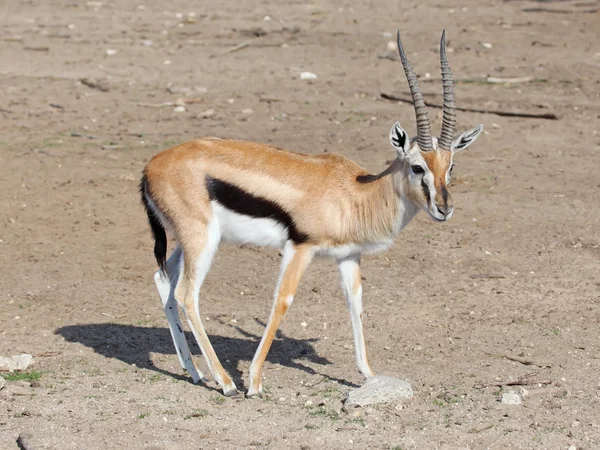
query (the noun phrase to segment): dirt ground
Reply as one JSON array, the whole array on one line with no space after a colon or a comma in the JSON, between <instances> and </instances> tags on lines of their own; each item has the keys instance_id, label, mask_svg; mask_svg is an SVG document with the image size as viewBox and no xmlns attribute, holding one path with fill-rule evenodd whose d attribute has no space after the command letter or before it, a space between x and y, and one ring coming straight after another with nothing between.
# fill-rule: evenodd
<instances>
[{"instance_id":1,"label":"dirt ground","mask_svg":"<svg viewBox=\"0 0 600 450\"><path fill-rule=\"evenodd\" d=\"M32 353L36 360L25 380L9 380L0 393L0 449L15 449L17 435L28 432L34 449L363 448L392 449L600 449L600 245L598 200L600 153L600 1L564 1L362 2L221 2L49 1L2 2L0 13L0 262L0 355ZM155 266L150 235L137 187L142 167L157 151L193 138L215 136L262 141L305 153L340 152L375 173L394 157L386 135L396 119L414 134L413 107L380 98L380 93L407 96L408 89L397 55L387 47L398 27L428 100L439 103L441 92L437 47L442 29L446 27L459 107L558 114L558 121L459 111L459 131L483 122L486 131L471 148L457 156L453 192L456 210L451 222L438 225L421 213L385 254L364 258L364 296L367 343L374 370L408 380L416 391L413 401L346 412L340 409L346 393L363 382L355 364L350 323L333 262L321 259L312 264L269 356L264 372L266 399L224 399L214 386L193 385L179 366L152 278ZM202 314L216 351L240 388L247 388L248 368L269 311L279 263L278 250L223 246L202 291ZM485 77L531 77L529 82L491 84ZM522 405L501 404L502 392L519 393ZM433 128L439 132L440 109L429 109ZM300 80L303 70L318 74L315 80ZM174 111L179 98L187 101L182 112ZM526 383L520 386L500 386L510 379ZM529 365L505 358L503 354L524 358ZM192 346L202 369L207 372L196 345Z\"/></svg>"}]
</instances>

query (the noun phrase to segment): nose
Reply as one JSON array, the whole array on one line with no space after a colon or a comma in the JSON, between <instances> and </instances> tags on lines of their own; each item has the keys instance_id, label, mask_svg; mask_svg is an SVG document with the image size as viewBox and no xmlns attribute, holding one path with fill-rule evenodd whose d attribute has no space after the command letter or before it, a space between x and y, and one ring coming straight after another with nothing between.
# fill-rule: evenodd
<instances>
[{"instance_id":1,"label":"nose","mask_svg":"<svg viewBox=\"0 0 600 450\"><path fill-rule=\"evenodd\" d=\"M445 204L447 205L436 205L436 207L439 213L443 215L445 217L449 215L453 210L453 208L451 205Z\"/></svg>"}]
</instances>

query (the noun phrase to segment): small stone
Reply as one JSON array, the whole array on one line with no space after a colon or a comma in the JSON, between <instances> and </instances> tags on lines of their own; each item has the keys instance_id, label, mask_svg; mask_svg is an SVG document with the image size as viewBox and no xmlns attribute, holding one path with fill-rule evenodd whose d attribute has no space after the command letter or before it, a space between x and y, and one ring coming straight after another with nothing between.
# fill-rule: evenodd
<instances>
[{"instance_id":1,"label":"small stone","mask_svg":"<svg viewBox=\"0 0 600 450\"><path fill-rule=\"evenodd\" d=\"M164 60L163 63L165 65L169 65L171 64L171 60Z\"/></svg>"},{"instance_id":2,"label":"small stone","mask_svg":"<svg viewBox=\"0 0 600 450\"><path fill-rule=\"evenodd\" d=\"M487 49L491 49L492 48L492 44L491 43L483 42L482 41L481 46Z\"/></svg>"},{"instance_id":3,"label":"small stone","mask_svg":"<svg viewBox=\"0 0 600 450\"><path fill-rule=\"evenodd\" d=\"M215 110L211 108L211 109L206 110L200 113L200 117L203 118L207 118L213 116L215 112Z\"/></svg>"},{"instance_id":4,"label":"small stone","mask_svg":"<svg viewBox=\"0 0 600 450\"><path fill-rule=\"evenodd\" d=\"M142 45L148 47L152 46L153 45L153 41L151 40L145 39L147 40L142 40Z\"/></svg>"},{"instance_id":5,"label":"small stone","mask_svg":"<svg viewBox=\"0 0 600 450\"><path fill-rule=\"evenodd\" d=\"M287 399L284 397L280 397L278 400L278 401L283 402Z\"/></svg>"},{"instance_id":6,"label":"small stone","mask_svg":"<svg viewBox=\"0 0 600 450\"><path fill-rule=\"evenodd\" d=\"M250 108L246 108L241 111L243 115L244 114L252 114L253 112L254 111Z\"/></svg>"},{"instance_id":7,"label":"small stone","mask_svg":"<svg viewBox=\"0 0 600 450\"><path fill-rule=\"evenodd\" d=\"M301 80L311 80L316 79L318 78L316 74L309 72L301 72L300 76Z\"/></svg>"},{"instance_id":8,"label":"small stone","mask_svg":"<svg viewBox=\"0 0 600 450\"><path fill-rule=\"evenodd\" d=\"M109 56L113 56L117 54L119 52L115 49L108 49L107 48L106 53Z\"/></svg>"},{"instance_id":9,"label":"small stone","mask_svg":"<svg viewBox=\"0 0 600 450\"><path fill-rule=\"evenodd\" d=\"M176 112L185 112L186 110L186 108L185 107L180 105L181 106L176 106L173 111Z\"/></svg>"},{"instance_id":10,"label":"small stone","mask_svg":"<svg viewBox=\"0 0 600 450\"><path fill-rule=\"evenodd\" d=\"M522 404L522 402L521 397L517 394L513 392L508 392L510 393L503 393L501 399L501 403L509 405L518 405Z\"/></svg>"},{"instance_id":11,"label":"small stone","mask_svg":"<svg viewBox=\"0 0 600 450\"><path fill-rule=\"evenodd\" d=\"M302 321L300 325L304 328L308 327L307 326L307 322Z\"/></svg>"},{"instance_id":12,"label":"small stone","mask_svg":"<svg viewBox=\"0 0 600 450\"><path fill-rule=\"evenodd\" d=\"M395 51L398 49L397 44L395 41L388 41L386 46L387 50L391 51Z\"/></svg>"},{"instance_id":13,"label":"small stone","mask_svg":"<svg viewBox=\"0 0 600 450\"><path fill-rule=\"evenodd\" d=\"M313 405L313 402L311 400L307 400L304 405L305 407L309 407Z\"/></svg>"},{"instance_id":14,"label":"small stone","mask_svg":"<svg viewBox=\"0 0 600 450\"><path fill-rule=\"evenodd\" d=\"M570 445L568 448L568 450L577 450L577 447L574 445Z\"/></svg>"},{"instance_id":15,"label":"small stone","mask_svg":"<svg viewBox=\"0 0 600 450\"><path fill-rule=\"evenodd\" d=\"M25 370L33 363L33 356L29 354L22 354L20 355L15 355L11 357L0 357L0 371L7 371L12 372L16 370L20 371Z\"/></svg>"},{"instance_id":16,"label":"small stone","mask_svg":"<svg viewBox=\"0 0 600 450\"><path fill-rule=\"evenodd\" d=\"M407 381L383 375L377 375L367 379L363 386L351 392L345 402L345 407L352 406L365 406L380 403L390 403L402 399L411 399L413 396L413 391L411 385Z\"/></svg>"}]
</instances>

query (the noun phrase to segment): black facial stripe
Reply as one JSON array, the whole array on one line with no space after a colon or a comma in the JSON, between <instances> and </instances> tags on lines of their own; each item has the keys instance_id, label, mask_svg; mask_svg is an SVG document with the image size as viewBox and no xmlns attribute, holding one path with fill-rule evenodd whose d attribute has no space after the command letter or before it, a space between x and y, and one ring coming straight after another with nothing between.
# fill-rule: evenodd
<instances>
[{"instance_id":1,"label":"black facial stripe","mask_svg":"<svg viewBox=\"0 0 600 450\"><path fill-rule=\"evenodd\" d=\"M443 184L441 187L441 191L442 197L444 201L444 206L447 207L448 205L448 199L449 193L447 189Z\"/></svg>"},{"instance_id":2,"label":"black facial stripe","mask_svg":"<svg viewBox=\"0 0 600 450\"><path fill-rule=\"evenodd\" d=\"M427 185L424 180L423 178L421 181L421 185L425 196L427 201L427 205L430 205L431 201L431 197L429 189Z\"/></svg>"},{"instance_id":3,"label":"black facial stripe","mask_svg":"<svg viewBox=\"0 0 600 450\"><path fill-rule=\"evenodd\" d=\"M300 232L297 228L291 217L281 206L274 202L251 194L227 182L206 176L206 185L210 199L215 200L225 207L239 214L257 218L270 218L280 223L287 228L288 232L289 238L296 243L302 243L308 241L309 237L306 233Z\"/></svg>"}]
</instances>

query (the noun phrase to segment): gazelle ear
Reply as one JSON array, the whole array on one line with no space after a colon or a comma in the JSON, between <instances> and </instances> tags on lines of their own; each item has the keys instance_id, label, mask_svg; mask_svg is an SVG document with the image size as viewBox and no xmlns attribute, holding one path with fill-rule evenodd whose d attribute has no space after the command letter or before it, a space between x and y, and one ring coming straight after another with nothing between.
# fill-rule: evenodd
<instances>
[{"instance_id":1,"label":"gazelle ear","mask_svg":"<svg viewBox=\"0 0 600 450\"><path fill-rule=\"evenodd\" d=\"M410 145L410 140L405 130L400 126L399 122L395 122L390 131L390 135L389 136L391 145L395 148L397 152L399 157L404 157L407 155Z\"/></svg>"},{"instance_id":2,"label":"gazelle ear","mask_svg":"<svg viewBox=\"0 0 600 450\"><path fill-rule=\"evenodd\" d=\"M469 146L479 135L483 129L483 125L481 124L476 127L463 133L454 140L451 145L451 149L453 153L456 153L463 150Z\"/></svg>"}]
</instances>

